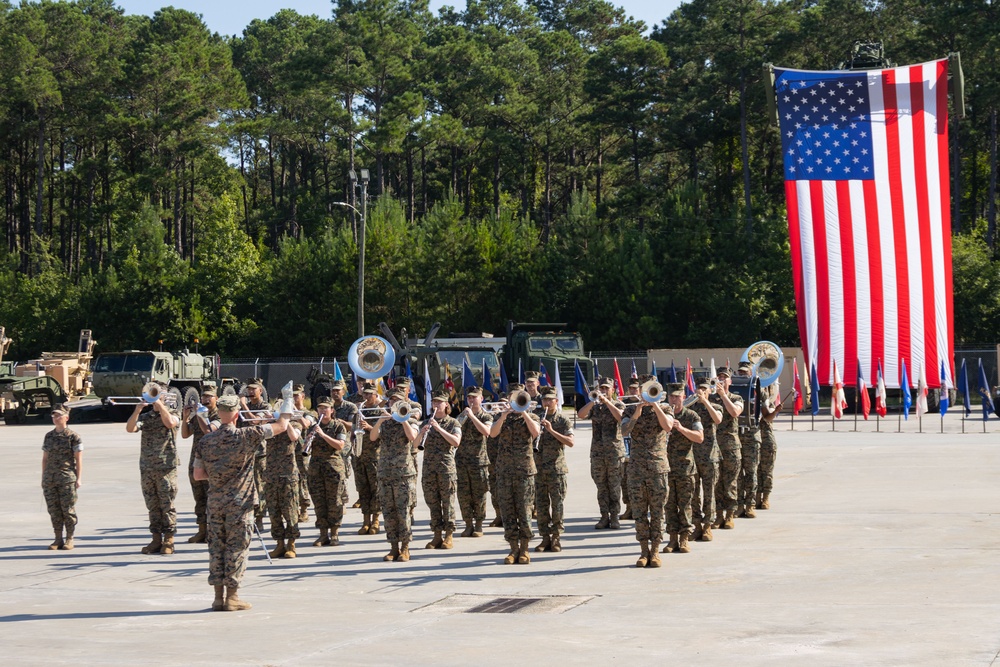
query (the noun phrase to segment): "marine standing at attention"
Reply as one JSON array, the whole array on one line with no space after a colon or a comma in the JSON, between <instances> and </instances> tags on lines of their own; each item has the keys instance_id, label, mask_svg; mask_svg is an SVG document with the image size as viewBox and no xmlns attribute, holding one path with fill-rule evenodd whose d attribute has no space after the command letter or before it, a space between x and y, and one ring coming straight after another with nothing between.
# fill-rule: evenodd
<instances>
[{"instance_id":1,"label":"marine standing at attention","mask_svg":"<svg viewBox=\"0 0 1000 667\"><path fill-rule=\"evenodd\" d=\"M62 405L57 405L52 409L51 416L55 428L46 434L43 441L42 474L42 485L43 493L55 536L54 542L48 546L49 550L72 550L74 546L74 534L78 520L75 508L78 490L82 483L82 461L83 445L80 436L75 432L67 428L70 411ZM62 535L65 527L65 541Z\"/></svg>"}]
</instances>

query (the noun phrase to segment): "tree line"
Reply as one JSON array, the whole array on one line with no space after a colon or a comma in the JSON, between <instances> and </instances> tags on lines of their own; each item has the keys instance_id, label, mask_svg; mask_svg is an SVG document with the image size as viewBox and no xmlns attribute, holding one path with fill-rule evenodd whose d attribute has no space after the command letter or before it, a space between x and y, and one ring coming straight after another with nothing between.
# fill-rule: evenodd
<instances>
[{"instance_id":1,"label":"tree line","mask_svg":"<svg viewBox=\"0 0 1000 667\"><path fill-rule=\"evenodd\" d=\"M1000 274L996 255L997 109L1000 104L1000 8L995 3L900 0L692 0L649 29L606 0L473 0L433 15L424 0L342 0L326 18L284 10L230 38L211 33L196 14L168 7L151 17L127 15L110 0L0 3L0 230L0 321L16 341L10 354L24 358L45 350L73 349L79 328L91 328L104 350L192 344L230 355L342 354L355 336L360 195L347 173L368 168L366 321L419 332L440 320L448 331L501 331L506 319L572 322L595 350L690 345L741 346L762 338L797 344L779 138L768 121L761 64L828 70L848 58L855 40L882 40L892 60L904 65L962 51L968 118L951 120L956 339L959 344L992 344L1000 324Z\"/></svg>"}]
</instances>

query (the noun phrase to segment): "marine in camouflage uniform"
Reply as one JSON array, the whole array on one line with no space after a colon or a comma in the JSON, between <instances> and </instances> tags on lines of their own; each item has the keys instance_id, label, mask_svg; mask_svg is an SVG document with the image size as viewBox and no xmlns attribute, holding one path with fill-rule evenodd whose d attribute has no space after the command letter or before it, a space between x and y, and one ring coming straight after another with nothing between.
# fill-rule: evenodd
<instances>
[{"instance_id":1,"label":"marine in camouflage uniform","mask_svg":"<svg viewBox=\"0 0 1000 667\"><path fill-rule=\"evenodd\" d=\"M334 417L332 399L322 398L318 404L319 422L310 448L309 486L316 513L316 524L321 534L312 546L339 546L339 530L344 514L343 486L346 482L346 463L341 453L347 441L347 434L344 425Z\"/></svg>"},{"instance_id":2,"label":"marine in camouflage uniform","mask_svg":"<svg viewBox=\"0 0 1000 667\"><path fill-rule=\"evenodd\" d=\"M185 406L181 420L181 438L192 437L192 449L189 457L188 476L195 502L195 512L198 528L196 534L187 539L189 543L205 543L207 536L207 506L208 482L204 480L195 480L194 475L194 452L195 446L204 435L217 429L221 424L218 417L217 403L217 393L214 388L208 387L201 394L200 410Z\"/></svg>"},{"instance_id":3,"label":"marine in camouflage uniform","mask_svg":"<svg viewBox=\"0 0 1000 667\"><path fill-rule=\"evenodd\" d=\"M143 554L159 553L170 554L174 552L174 535L176 531L176 513L175 502L178 485L178 465L177 440L179 420L174 410L167 407L159 397L149 409L144 410L148 404L138 403L126 425L127 433L141 432L139 465L142 490L149 517L149 529L153 537L152 542L142 549Z\"/></svg>"},{"instance_id":4,"label":"marine in camouflage uniform","mask_svg":"<svg viewBox=\"0 0 1000 667\"><path fill-rule=\"evenodd\" d=\"M419 441L423 442L424 458L421 482L425 501L430 509L430 527L434 534L432 541L425 546L430 549L450 549L454 546L452 538L455 526L454 515L454 499L457 487L456 449L461 443L462 429L458 421L447 414L450 409L450 394L446 391L434 393L432 400L433 415L422 428Z\"/></svg>"},{"instance_id":5,"label":"marine in camouflage uniform","mask_svg":"<svg viewBox=\"0 0 1000 667\"><path fill-rule=\"evenodd\" d=\"M574 447L575 439L571 423L562 413L556 390L551 387L545 387L540 392L543 411L540 421L541 433L537 441L538 445L534 455L537 472L535 482L535 503L538 527L543 540L534 550L561 552L560 536L564 531L564 504L568 488L568 468L565 457L565 447Z\"/></svg>"},{"instance_id":6,"label":"marine in camouflage uniform","mask_svg":"<svg viewBox=\"0 0 1000 667\"><path fill-rule=\"evenodd\" d=\"M668 399L674 415L673 429L668 436L667 453L670 470L668 477L668 494L665 506L666 528L671 540L663 552L689 553L690 549L688 541L693 529L691 504L694 493L696 468L694 449L695 445L704 441L703 425L697 412L683 407L684 397L683 384L672 384L668 389Z\"/></svg>"},{"instance_id":7,"label":"marine in camouflage uniform","mask_svg":"<svg viewBox=\"0 0 1000 667\"><path fill-rule=\"evenodd\" d=\"M531 412L503 411L495 419L491 429L491 436L498 438L498 454L496 464L497 488L505 538L512 550L504 560L505 564L519 563L524 564L530 563L529 543L533 535L531 525L531 514L535 499L535 477L537 470L533 454L533 445L540 432L539 418ZM511 395L523 388L519 383L509 384Z\"/></svg>"},{"instance_id":8,"label":"marine in camouflage uniform","mask_svg":"<svg viewBox=\"0 0 1000 667\"><path fill-rule=\"evenodd\" d=\"M468 406L458 417L462 430L461 444L455 453L455 459L457 471L457 496L462 517L467 525L461 537L481 537L483 533L483 525L486 515L486 495L489 490L489 459L487 447L487 437L493 422L493 415L482 410L482 388L475 387L468 390L467 399Z\"/></svg>"},{"instance_id":9,"label":"marine in camouflage uniform","mask_svg":"<svg viewBox=\"0 0 1000 667\"><path fill-rule=\"evenodd\" d=\"M267 515L265 482L266 466L266 447L262 441L254 462L254 481L257 492L257 500L254 509L254 517L258 530L263 531L263 517ZM247 397L242 402L243 410L252 411L262 411L271 412L270 405L262 398L263 385L259 379L251 379L246 386ZM245 420L241 418L237 423L238 426L263 423L264 419L258 420Z\"/></svg>"},{"instance_id":10,"label":"marine in camouflage uniform","mask_svg":"<svg viewBox=\"0 0 1000 667\"><path fill-rule=\"evenodd\" d=\"M385 521L386 538L392 549L382 560L389 561L409 561L409 544L412 537L410 508L416 493L416 483L417 471L413 454L418 436L416 417L412 416L404 422L398 422L391 417L382 417L378 419L369 436L372 441L378 443L378 476L379 498ZM406 394L398 388L389 393L389 408L400 400L406 400Z\"/></svg>"},{"instance_id":11,"label":"marine in camouflage uniform","mask_svg":"<svg viewBox=\"0 0 1000 667\"><path fill-rule=\"evenodd\" d=\"M411 384L408 377L401 377L396 380L395 389L401 391L403 395L403 400L407 401L413 411L411 414L416 415L422 414L422 408L420 404L410 398L410 390ZM417 478L420 478L420 469L419 450L416 444L411 450L414 466ZM410 513L410 519L411 527L415 522L415 511L418 499L417 494L414 493L411 500ZM419 418L415 421L419 423Z\"/></svg>"},{"instance_id":12,"label":"marine in camouflage uniform","mask_svg":"<svg viewBox=\"0 0 1000 667\"><path fill-rule=\"evenodd\" d=\"M379 519L380 508L379 501L377 466L379 443L370 441L370 433L377 417L370 413L366 418L362 418L360 422L363 433L356 441L357 459L355 466L355 478L363 519L359 534L379 534ZM362 390L365 400L360 409L375 409L381 405L374 384L367 383Z\"/></svg>"},{"instance_id":13,"label":"marine in camouflage uniform","mask_svg":"<svg viewBox=\"0 0 1000 667\"><path fill-rule=\"evenodd\" d=\"M249 609L252 605L239 599L238 591L245 573L253 529L252 516L256 502L257 488L254 482L254 464L258 452L266 440L284 432L288 422L284 415L274 423L237 428L235 424L240 406L236 396L222 396L218 403L222 425L217 430L205 435L195 447L195 477L209 481L208 515L209 584L216 588L212 609L218 611L235 611Z\"/></svg>"},{"instance_id":14,"label":"marine in camouflage uniform","mask_svg":"<svg viewBox=\"0 0 1000 667\"><path fill-rule=\"evenodd\" d=\"M268 461L265 475L266 503L269 514L271 537L276 540L278 546L269 554L273 557L296 558L295 540L300 536L299 525L300 501L299 492L300 484L298 467L296 458L302 449L302 441L300 437L303 427L302 419L292 419L284 432L275 436L267 443Z\"/></svg>"},{"instance_id":15,"label":"marine in camouflage uniform","mask_svg":"<svg viewBox=\"0 0 1000 667\"><path fill-rule=\"evenodd\" d=\"M56 427L44 436L42 448L43 458L42 489L55 537L54 541L47 549L73 550L74 546L74 534L78 519L75 508L77 497L77 490L81 484L83 443L79 435L66 427L70 412L61 406L56 406L50 414ZM65 528L65 541L62 535Z\"/></svg>"},{"instance_id":16,"label":"marine in camouflage uniform","mask_svg":"<svg viewBox=\"0 0 1000 667\"><path fill-rule=\"evenodd\" d=\"M597 497L601 518L594 529L610 528L619 529L620 524L622 477L625 454L625 449L620 424L625 406L621 401L614 400L612 392L613 382L610 378L602 378L599 383L600 398L589 402L580 409L578 417L582 419L590 418L592 425L592 440L590 452L591 476L597 488Z\"/></svg>"},{"instance_id":17,"label":"marine in camouflage uniform","mask_svg":"<svg viewBox=\"0 0 1000 667\"><path fill-rule=\"evenodd\" d=\"M770 509L769 496L773 487L773 474L776 457L777 445L773 422L781 408L781 404L775 405L775 399L771 396L762 407L762 417L759 425L761 438L760 459L758 470L758 477L757 508L766 510ZM770 386L775 392L779 391L776 384Z\"/></svg>"},{"instance_id":18,"label":"marine in camouflage uniform","mask_svg":"<svg viewBox=\"0 0 1000 667\"><path fill-rule=\"evenodd\" d=\"M349 499L347 479L352 476L352 462L354 458L354 448L355 430L358 425L358 406L354 403L344 399L346 386L343 380L334 380L331 386L331 399L336 419L344 426L346 437L345 445L341 453L344 463L344 482L342 486L342 505L346 507L349 503Z\"/></svg>"},{"instance_id":19,"label":"marine in camouflage uniform","mask_svg":"<svg viewBox=\"0 0 1000 667\"><path fill-rule=\"evenodd\" d=\"M301 524L309 521L308 509L311 505L311 499L308 489L308 470L309 458L304 449L304 434L318 419L317 413L313 410L307 410L304 403L305 395L304 384L298 384L293 386L293 398L295 410L303 413L302 428L300 435L300 446L296 452L296 461L299 477L299 494L300 504L298 522Z\"/></svg>"},{"instance_id":20,"label":"marine in camouflage uniform","mask_svg":"<svg viewBox=\"0 0 1000 667\"><path fill-rule=\"evenodd\" d=\"M737 490L738 502L737 517L755 518L755 498L757 491L757 471L760 459L761 441L760 429L756 423L745 414L739 425L739 438L741 446L741 468ZM747 361L741 361L737 371L739 375L749 377L752 373L752 364ZM749 406L746 412L750 413Z\"/></svg>"},{"instance_id":21,"label":"marine in camouflage uniform","mask_svg":"<svg viewBox=\"0 0 1000 667\"><path fill-rule=\"evenodd\" d=\"M722 422L717 426L716 434L720 452L719 478L716 484L715 498L716 504L716 519L713 525L726 529L734 528L734 519L737 506L737 487L741 466L741 447L738 432L738 418L744 407L744 402L741 396L730 391L732 370L728 367L719 367L716 372L718 377L717 392L711 396L710 401L722 414Z\"/></svg>"},{"instance_id":22,"label":"marine in camouflage uniform","mask_svg":"<svg viewBox=\"0 0 1000 667\"><path fill-rule=\"evenodd\" d=\"M637 567L660 567L659 545L662 540L662 527L664 516L664 507L667 497L668 474L670 470L667 454L667 433L673 429L673 417L669 406L663 407L658 403L640 403L629 407L622 419L623 434L631 437L629 481L631 507L635 521L636 537L641 547L641 555L636 563Z\"/></svg>"},{"instance_id":23,"label":"marine in camouflage uniform","mask_svg":"<svg viewBox=\"0 0 1000 667\"><path fill-rule=\"evenodd\" d=\"M499 455L498 447L499 443L497 438L487 437L486 444L487 455L489 460L488 471L488 483L490 491L491 502L494 512L494 520L490 523L490 527L503 527L503 522L500 507L500 503L499 496L497 491L498 487L496 475L496 462Z\"/></svg>"},{"instance_id":24,"label":"marine in camouflage uniform","mask_svg":"<svg viewBox=\"0 0 1000 667\"><path fill-rule=\"evenodd\" d=\"M695 486L691 504L694 527L692 539L703 541L713 540L711 529L715 516L715 489L719 473L719 463L721 456L716 436L716 427L722 420L722 411L709 401L709 380L703 380L698 384L697 391L699 398L689 409L697 413L703 427L704 439L699 443L695 443L693 450L696 464Z\"/></svg>"}]
</instances>

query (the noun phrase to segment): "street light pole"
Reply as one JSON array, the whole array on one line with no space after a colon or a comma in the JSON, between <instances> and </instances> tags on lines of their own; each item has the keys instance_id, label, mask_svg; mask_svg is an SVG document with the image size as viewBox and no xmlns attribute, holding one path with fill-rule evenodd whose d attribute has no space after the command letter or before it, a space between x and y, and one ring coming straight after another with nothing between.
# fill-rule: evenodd
<instances>
[{"instance_id":1,"label":"street light pole","mask_svg":"<svg viewBox=\"0 0 1000 667\"><path fill-rule=\"evenodd\" d=\"M359 169L357 175L353 169L349 171L349 178L353 186L360 184L361 192L361 222L358 232L359 255L358 260L358 302L357 306L358 334L359 339L364 336L365 329L364 324L364 285L365 251L366 242L365 237L367 210L367 186L370 178L368 169ZM357 210L352 205L352 209Z\"/></svg>"}]
</instances>

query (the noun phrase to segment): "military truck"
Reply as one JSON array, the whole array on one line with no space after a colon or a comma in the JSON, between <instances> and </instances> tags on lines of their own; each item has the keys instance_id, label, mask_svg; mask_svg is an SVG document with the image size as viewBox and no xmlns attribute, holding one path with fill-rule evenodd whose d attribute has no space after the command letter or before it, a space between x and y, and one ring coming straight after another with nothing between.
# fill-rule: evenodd
<instances>
[{"instance_id":1,"label":"military truck","mask_svg":"<svg viewBox=\"0 0 1000 667\"><path fill-rule=\"evenodd\" d=\"M568 323L516 323L509 319L506 328L506 340L501 354L506 368L512 379L517 374L519 366L524 370L540 370L543 365L548 377L555 383L555 373L557 366L564 394L568 398L575 395L575 363L578 363L588 384L593 388L595 368L594 361L585 355L582 337L578 332L570 330Z\"/></svg>"},{"instance_id":2,"label":"military truck","mask_svg":"<svg viewBox=\"0 0 1000 667\"><path fill-rule=\"evenodd\" d=\"M219 360L217 356L205 356L185 349L177 352L128 350L121 352L99 354L92 366L92 381L94 392L101 400L110 418L118 420L125 419L135 406L126 404L116 405L108 398L117 397L139 397L144 385L153 380L168 386L178 405L200 400L201 391L207 387L215 387L221 394L237 394L239 388L234 378L219 378Z\"/></svg>"},{"instance_id":3,"label":"military truck","mask_svg":"<svg viewBox=\"0 0 1000 667\"><path fill-rule=\"evenodd\" d=\"M435 324L423 340L415 337L405 337L404 355L409 360L414 377L418 380L418 395L422 397L425 390L424 376L425 362L433 391L444 388L449 377L458 397L463 396L463 362L468 363L478 387L483 385L483 370L484 362L489 371L494 389L499 391L500 367L498 353L504 341L487 333L451 333L446 337L436 337L440 324ZM492 399L487 395L486 400Z\"/></svg>"}]
</instances>

